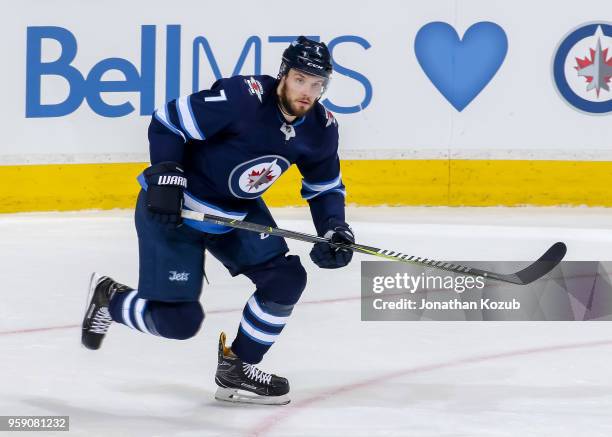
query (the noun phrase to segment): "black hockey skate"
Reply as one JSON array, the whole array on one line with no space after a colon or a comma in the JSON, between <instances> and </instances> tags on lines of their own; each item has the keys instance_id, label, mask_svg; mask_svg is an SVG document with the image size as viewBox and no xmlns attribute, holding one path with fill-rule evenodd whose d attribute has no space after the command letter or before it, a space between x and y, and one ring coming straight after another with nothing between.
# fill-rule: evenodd
<instances>
[{"instance_id":1,"label":"black hockey skate","mask_svg":"<svg viewBox=\"0 0 612 437\"><path fill-rule=\"evenodd\" d=\"M266 373L258 369L254 365L244 362L234 355L225 344L226 336L222 331L220 336L218 358L218 366L214 382L219 386L215 395L216 400L234 402L273 405L287 405L290 401L287 395L289 391L289 384L287 379L271 374Z\"/></svg>"},{"instance_id":2,"label":"black hockey skate","mask_svg":"<svg viewBox=\"0 0 612 437\"><path fill-rule=\"evenodd\" d=\"M83 346L89 349L95 350L99 349L112 321L108 308L110 300L116 292L124 292L132 289L122 284L116 282L111 278L104 276L99 276L94 272L90 279L88 303L82 325L82 336L81 341Z\"/></svg>"}]
</instances>

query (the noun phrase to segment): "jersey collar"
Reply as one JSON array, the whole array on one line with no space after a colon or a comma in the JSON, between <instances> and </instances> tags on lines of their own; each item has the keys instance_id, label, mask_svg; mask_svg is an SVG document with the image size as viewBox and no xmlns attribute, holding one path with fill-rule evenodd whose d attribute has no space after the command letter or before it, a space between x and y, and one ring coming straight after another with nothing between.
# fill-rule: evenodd
<instances>
[{"instance_id":1,"label":"jersey collar","mask_svg":"<svg viewBox=\"0 0 612 437\"><path fill-rule=\"evenodd\" d=\"M305 121L306 115L303 116L295 119L293 122L287 122L287 121L284 117L277 103L276 107L278 120L284 123L296 127L300 125Z\"/></svg>"}]
</instances>

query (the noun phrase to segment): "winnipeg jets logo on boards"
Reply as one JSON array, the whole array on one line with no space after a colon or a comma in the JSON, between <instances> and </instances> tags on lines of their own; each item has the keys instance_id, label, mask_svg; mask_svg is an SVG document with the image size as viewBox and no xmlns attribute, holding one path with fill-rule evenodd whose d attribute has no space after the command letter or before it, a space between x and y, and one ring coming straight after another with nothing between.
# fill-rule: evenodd
<instances>
[{"instance_id":1,"label":"winnipeg jets logo on boards","mask_svg":"<svg viewBox=\"0 0 612 437\"><path fill-rule=\"evenodd\" d=\"M612 77L612 56L607 60L607 53L608 49L602 50L600 37L598 38L596 50L590 49L590 59L586 57L582 59L575 59L578 65L575 67L578 72L578 76L584 77L588 84L586 88L587 92L595 89L597 97L600 97L600 90L610 91L608 83Z\"/></svg>"},{"instance_id":2,"label":"winnipeg jets logo on boards","mask_svg":"<svg viewBox=\"0 0 612 437\"><path fill-rule=\"evenodd\" d=\"M553 77L557 90L562 98L575 109L588 114L603 115L612 113L612 92L610 88L612 81L612 23L602 22L584 24L570 31L561 41L555 53L553 60Z\"/></svg>"},{"instance_id":3,"label":"winnipeg jets logo on boards","mask_svg":"<svg viewBox=\"0 0 612 437\"><path fill-rule=\"evenodd\" d=\"M333 125L337 126L337 122L333 114L333 113L326 109L325 108L326 126L324 127L328 127L333 124Z\"/></svg>"},{"instance_id":4,"label":"winnipeg jets logo on boards","mask_svg":"<svg viewBox=\"0 0 612 437\"><path fill-rule=\"evenodd\" d=\"M284 133L285 135L285 141L287 141L292 138L296 136L295 130L293 125L285 123L283 123L280 128L280 131Z\"/></svg>"},{"instance_id":5,"label":"winnipeg jets logo on boards","mask_svg":"<svg viewBox=\"0 0 612 437\"><path fill-rule=\"evenodd\" d=\"M248 78L250 79L245 79L245 82L248 86L249 93L252 95L256 95L261 103L262 101L262 96L264 92L261 83L252 77Z\"/></svg>"},{"instance_id":6,"label":"winnipeg jets logo on boards","mask_svg":"<svg viewBox=\"0 0 612 437\"><path fill-rule=\"evenodd\" d=\"M290 162L285 158L279 155L267 155L244 162L236 166L230 174L228 182L230 192L236 197L240 198L249 199L260 197L281 175L285 171L289 168Z\"/></svg>"}]
</instances>

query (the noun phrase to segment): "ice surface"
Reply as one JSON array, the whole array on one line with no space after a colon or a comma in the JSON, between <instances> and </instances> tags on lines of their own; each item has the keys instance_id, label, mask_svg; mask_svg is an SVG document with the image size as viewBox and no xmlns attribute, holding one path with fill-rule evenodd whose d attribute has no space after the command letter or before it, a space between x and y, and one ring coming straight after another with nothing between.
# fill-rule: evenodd
<instances>
[{"instance_id":1,"label":"ice surface","mask_svg":"<svg viewBox=\"0 0 612 437\"><path fill-rule=\"evenodd\" d=\"M217 261L209 258L207 272L211 282L201 297L207 316L199 336L187 341L173 341L145 335L121 325L113 325L102 349L94 352L79 347L80 327L89 273L94 270L131 285L136 284L138 263L131 211L0 215L2 294L0 305L0 415L70 415L71 431L57 435L84 436L525 436L612 436L612 324L601 322L361 322L359 260L372 259L358 254L350 267L334 271L319 270L309 261L309 244L289 241L292 252L300 255L309 275L309 284L287 327L260 367L290 378L292 403L284 408L219 403L213 399L217 340L220 329L233 336L252 286L246 278L232 278ZM436 259L469 260L533 260L558 239L567 242L569 260L612 260L612 210L580 208L352 208L347 212L359 242ZM280 227L313 232L307 208L273 210Z\"/></svg>"}]
</instances>

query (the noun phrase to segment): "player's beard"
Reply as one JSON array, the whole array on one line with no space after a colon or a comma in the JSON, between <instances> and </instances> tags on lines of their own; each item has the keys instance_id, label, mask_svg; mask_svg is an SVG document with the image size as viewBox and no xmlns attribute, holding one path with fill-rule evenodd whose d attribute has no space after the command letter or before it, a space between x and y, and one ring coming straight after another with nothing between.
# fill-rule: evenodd
<instances>
[{"instance_id":1,"label":"player's beard","mask_svg":"<svg viewBox=\"0 0 612 437\"><path fill-rule=\"evenodd\" d=\"M284 82L279 91L279 95L280 103L282 111L286 113L291 116L301 117L308 113L314 106L314 102L312 102L308 108L304 109L297 108L289 99L286 90Z\"/></svg>"}]
</instances>

